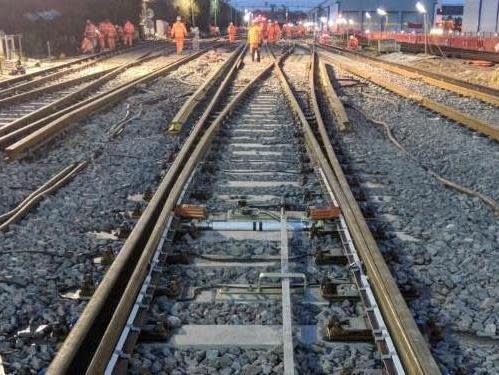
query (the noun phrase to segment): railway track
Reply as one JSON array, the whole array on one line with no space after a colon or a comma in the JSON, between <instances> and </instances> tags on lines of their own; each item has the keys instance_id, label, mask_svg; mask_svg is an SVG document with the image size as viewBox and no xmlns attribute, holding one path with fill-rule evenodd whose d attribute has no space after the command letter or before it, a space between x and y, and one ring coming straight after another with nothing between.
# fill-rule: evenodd
<instances>
[{"instance_id":1,"label":"railway track","mask_svg":"<svg viewBox=\"0 0 499 375\"><path fill-rule=\"evenodd\" d=\"M44 144L76 121L93 112L122 98L124 94L139 85L160 76L205 53L216 44L210 43L202 50L180 57L172 55L164 56L161 50L165 46L156 47L145 53L140 54L133 59L128 59L120 65L111 68L103 73L98 73L101 77L93 80L89 83L80 83L68 90L63 82L63 91L59 90L56 94L52 93L52 86L48 86L49 92L46 96L43 88L36 92L31 91L17 96L4 99L6 101L17 101L19 96L29 96L27 102L7 107L0 115L9 123L5 123L0 128L0 146L11 159L30 152ZM96 73L90 73L92 79Z\"/></svg>"},{"instance_id":2,"label":"railway track","mask_svg":"<svg viewBox=\"0 0 499 375\"><path fill-rule=\"evenodd\" d=\"M443 46L430 46L430 53L437 56L450 57L473 60L482 60L489 61L495 63L499 63L499 58L497 53L481 51L472 51L464 49L455 48ZM424 52L424 45L415 44L409 43L401 43L401 50L405 52L416 53L420 53Z\"/></svg>"},{"instance_id":3,"label":"railway track","mask_svg":"<svg viewBox=\"0 0 499 375\"><path fill-rule=\"evenodd\" d=\"M7 213L0 216L0 232L8 229L9 225L21 219L43 198L68 182L73 177L84 169L89 164L91 160L97 157L99 150L95 150L94 154L87 160L74 163L69 166L61 167L61 171L59 171L39 188L24 199L13 209ZM139 108L132 109L128 106L127 111L124 117L110 128L107 134L107 138L111 139L119 135L123 130L125 125L129 122L140 116L142 112L142 104ZM220 77L216 71L212 76L208 78L192 98L193 101L202 100L202 93L209 89L216 78ZM195 56L188 56L182 59L174 59L174 64L168 64L168 69L160 72L165 73L190 61ZM146 66L141 68L147 71L154 71L156 70ZM203 54L206 49L195 55L196 56ZM165 61L155 64L162 66ZM145 74L146 78L149 75Z\"/></svg>"},{"instance_id":4,"label":"railway track","mask_svg":"<svg viewBox=\"0 0 499 375\"><path fill-rule=\"evenodd\" d=\"M417 73L379 61L374 62L361 56L338 50L339 53L328 52L323 50L318 53L330 64L364 80L371 82L398 95L413 101L419 105L426 108L470 129L485 135L495 140L499 140L499 128L497 124L498 112L498 99L495 91L485 90L474 87L470 88L468 84L455 81L451 84L443 78L432 78L421 72ZM428 77L424 80L420 77Z\"/></svg>"},{"instance_id":5,"label":"railway track","mask_svg":"<svg viewBox=\"0 0 499 375\"><path fill-rule=\"evenodd\" d=\"M141 43L130 49L124 49L113 51L105 51L91 55L85 56L65 63L59 64L49 68L39 70L35 72L17 76L0 81L0 97L4 96L5 94L28 88L35 88L41 84L58 79L65 75L77 72L107 58L126 53L132 50L141 49L151 43Z\"/></svg>"},{"instance_id":6,"label":"railway track","mask_svg":"<svg viewBox=\"0 0 499 375\"><path fill-rule=\"evenodd\" d=\"M389 61L384 60L340 47L327 44L320 44L318 48L336 52L348 56L353 56L360 59L361 61L372 62L376 65L394 73L402 75L415 80L422 80L427 83L436 87L440 88L465 96L478 99L485 102L499 107L499 90L489 87L464 81L441 74Z\"/></svg>"},{"instance_id":7,"label":"railway track","mask_svg":"<svg viewBox=\"0 0 499 375\"><path fill-rule=\"evenodd\" d=\"M77 373L122 373L130 369L137 372L151 358L158 362L157 371L172 370L189 373L203 367L208 371L233 373L241 370L259 372L261 367L286 374L331 372L341 369L359 370L363 373L440 373L393 280L352 195L327 137L316 97L316 63L313 59L310 86L302 93L291 87L279 64L286 64L287 52L275 60L270 53L265 55L261 64L252 64L243 50L215 90L207 95L212 98L196 122L153 197L48 370L48 374ZM344 351L363 354L349 356ZM251 359L239 364L240 357Z\"/></svg>"},{"instance_id":8,"label":"railway track","mask_svg":"<svg viewBox=\"0 0 499 375\"><path fill-rule=\"evenodd\" d=\"M14 298L13 294L24 295L26 288L30 290L21 304L10 302L9 311L3 308L0 317L2 324L2 349L0 353L6 372L16 373L45 367L51 359L63 332L77 319L86 302L65 293L80 289L84 269L98 281L106 267L92 260L106 249L101 247L104 241L112 248L111 253L118 250L122 243L119 233L137 220L127 213L146 205L143 201L137 202L134 197L138 193L155 188L161 177L158 163L165 163L188 132L185 128L178 136L173 137L165 133L169 120L198 86L204 86L208 77L232 54L233 46L222 47L169 71L121 100L119 104L86 119L78 129L74 129L26 158L9 162L1 160L2 206L0 218L1 258L0 287L3 291L2 308ZM18 333L28 327L38 326L41 321L46 322L51 333L33 336L28 333ZM43 309L43 313L28 321L24 312L32 307ZM33 355L25 354L33 345L44 350ZM44 281L43 272L51 273L51 281L49 286ZM24 229L34 227L33 236L24 236ZM65 259L75 266L59 267L60 261ZM50 249L44 249L43 240L50 237ZM10 309L16 310L16 322L10 319ZM116 233L102 239L100 232ZM61 311L65 311L63 319L58 319Z\"/></svg>"},{"instance_id":9,"label":"railway track","mask_svg":"<svg viewBox=\"0 0 499 375\"><path fill-rule=\"evenodd\" d=\"M42 85L35 88L31 85L15 90L12 95L7 94L0 99L0 134L6 134L10 128L16 128L54 112L77 101L87 93L114 78L127 69L145 62L155 57L151 50L143 51L136 54L131 53L114 58L103 66L93 66L75 73L66 75L58 81L49 85Z\"/></svg>"}]
</instances>

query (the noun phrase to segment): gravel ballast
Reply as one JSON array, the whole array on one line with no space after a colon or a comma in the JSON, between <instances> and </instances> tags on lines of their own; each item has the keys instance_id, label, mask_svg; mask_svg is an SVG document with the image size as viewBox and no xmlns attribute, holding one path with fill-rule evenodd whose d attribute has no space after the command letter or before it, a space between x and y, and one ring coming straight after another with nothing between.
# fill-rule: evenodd
<instances>
[{"instance_id":1,"label":"gravel ballast","mask_svg":"<svg viewBox=\"0 0 499 375\"><path fill-rule=\"evenodd\" d=\"M141 87L132 95L119 104L87 119L30 157L1 165L1 180L9 181L1 190L2 211L9 209L57 171L74 161L91 160L90 165L65 187L43 200L38 207L0 236L1 253L0 289L2 293L0 320L0 351L7 371L17 373L26 370L37 371L46 366L53 356L56 345L75 322L85 305L85 301L62 298L60 295L78 290L86 277L97 283L102 277L106 268L96 260L107 248L118 252L124 241L118 238L119 230L126 232L134 223L131 213L137 206L146 207L141 195L147 191L154 191L168 159L180 145L189 129L185 129L176 137L165 134L169 121L199 84L229 56L230 51L219 49L218 53L210 52L145 87ZM124 132L119 137L110 138L107 133L111 126L123 118L128 106L134 115L139 113L142 105L141 115L126 125Z\"/></svg>"},{"instance_id":2,"label":"gravel ballast","mask_svg":"<svg viewBox=\"0 0 499 375\"><path fill-rule=\"evenodd\" d=\"M402 290L417 290L419 294L408 303L417 321L426 331L433 326L432 350L444 373L496 373L499 368L497 357L492 354L497 345L498 305L499 296L497 289L499 270L497 261L499 237L498 220L493 211L479 200L446 188L431 177L421 166L430 168L445 177L486 194L497 200L499 196L497 185L499 170L490 166L499 165L499 153L497 143L461 127L393 94L362 80L365 86L339 89L339 93L345 103L359 107L372 118L386 122L391 128L395 136L418 161L409 158L389 142L381 128L369 122L355 110L347 109L353 128L349 133L340 134L335 131L332 139L340 140L336 148L342 152L342 159L350 172L361 178L361 189L368 196L369 204L382 224L387 238L379 243ZM357 78L338 69L333 69L337 78Z\"/></svg>"}]
</instances>

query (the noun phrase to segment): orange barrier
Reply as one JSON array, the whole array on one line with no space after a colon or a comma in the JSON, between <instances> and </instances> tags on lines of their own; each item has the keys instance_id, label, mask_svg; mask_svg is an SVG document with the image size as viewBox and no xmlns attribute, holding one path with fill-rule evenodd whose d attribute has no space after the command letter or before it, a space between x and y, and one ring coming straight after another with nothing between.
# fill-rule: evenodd
<instances>
[{"instance_id":1,"label":"orange barrier","mask_svg":"<svg viewBox=\"0 0 499 375\"><path fill-rule=\"evenodd\" d=\"M461 36L449 34L447 35L429 35L428 38L430 44L468 50L476 51L495 52L499 52L496 48L499 48L499 37L493 36L488 37L480 36ZM424 44L424 34L377 32L366 34L362 36L370 40L378 40L393 39L400 43L420 44Z\"/></svg>"}]
</instances>

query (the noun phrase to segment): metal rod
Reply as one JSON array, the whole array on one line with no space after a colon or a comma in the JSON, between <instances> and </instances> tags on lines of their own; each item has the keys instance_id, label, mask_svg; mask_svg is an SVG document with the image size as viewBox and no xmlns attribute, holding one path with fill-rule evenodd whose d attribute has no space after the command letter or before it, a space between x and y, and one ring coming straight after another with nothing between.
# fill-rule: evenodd
<instances>
[{"instance_id":1,"label":"metal rod","mask_svg":"<svg viewBox=\"0 0 499 375\"><path fill-rule=\"evenodd\" d=\"M281 231L281 224L282 223L270 220L246 221L207 221L209 220L195 223L196 228L202 230L231 231ZM290 221L286 224L289 231L305 231L310 229L311 225L308 221Z\"/></svg>"},{"instance_id":2,"label":"metal rod","mask_svg":"<svg viewBox=\"0 0 499 375\"><path fill-rule=\"evenodd\" d=\"M287 224L287 219L284 207L281 210L281 274L286 275L282 280L282 313L283 325L282 329L283 341L284 367L284 375L294 375L294 354L293 345L292 322L292 312L290 290L289 257ZM260 282L262 275L261 273L258 280L260 288ZM306 279L304 274L304 287L306 287Z\"/></svg>"}]
</instances>

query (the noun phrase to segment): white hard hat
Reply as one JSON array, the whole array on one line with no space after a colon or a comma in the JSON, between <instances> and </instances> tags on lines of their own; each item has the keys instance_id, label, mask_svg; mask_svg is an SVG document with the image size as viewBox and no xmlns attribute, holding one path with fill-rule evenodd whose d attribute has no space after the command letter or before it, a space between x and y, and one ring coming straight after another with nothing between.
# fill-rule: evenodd
<instances>
[{"instance_id":1,"label":"white hard hat","mask_svg":"<svg viewBox=\"0 0 499 375\"><path fill-rule=\"evenodd\" d=\"M181 16L177 16L176 20L177 18L177 21L179 21L181 20Z\"/></svg>"}]
</instances>

